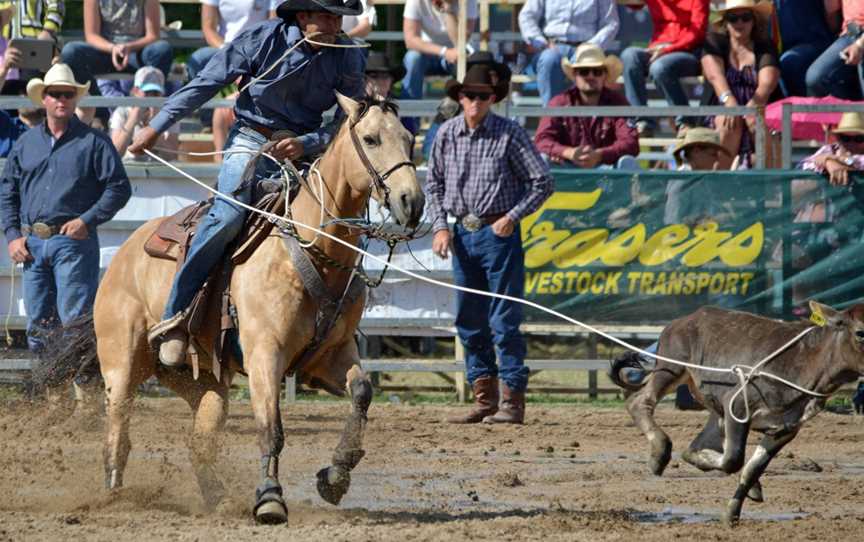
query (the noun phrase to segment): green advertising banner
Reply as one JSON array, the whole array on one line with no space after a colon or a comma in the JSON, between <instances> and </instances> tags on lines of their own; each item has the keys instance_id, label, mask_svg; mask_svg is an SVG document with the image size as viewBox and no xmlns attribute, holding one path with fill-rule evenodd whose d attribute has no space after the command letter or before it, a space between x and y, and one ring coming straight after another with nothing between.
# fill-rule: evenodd
<instances>
[{"instance_id":1,"label":"green advertising banner","mask_svg":"<svg viewBox=\"0 0 864 542\"><path fill-rule=\"evenodd\" d=\"M709 304L787 318L803 313L808 298L843 307L864 296L864 256L859 249L864 231L864 187L853 181L851 187L833 187L822 177L798 171L689 172L655 171L638 172L555 170L556 190L544 206L521 223L526 266L525 297L563 313L594 322L625 323L664 323ZM528 320L548 321L546 314L528 311Z\"/></svg>"}]
</instances>

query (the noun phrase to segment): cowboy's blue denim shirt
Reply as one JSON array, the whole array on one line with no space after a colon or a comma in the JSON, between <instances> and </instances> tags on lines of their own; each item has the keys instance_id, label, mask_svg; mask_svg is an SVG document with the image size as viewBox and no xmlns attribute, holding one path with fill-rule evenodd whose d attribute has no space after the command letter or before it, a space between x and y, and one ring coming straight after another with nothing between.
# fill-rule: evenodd
<instances>
[{"instance_id":1,"label":"cowboy's blue denim shirt","mask_svg":"<svg viewBox=\"0 0 864 542\"><path fill-rule=\"evenodd\" d=\"M80 216L92 233L98 225L108 221L126 204L131 195L131 187L120 157L108 136L72 117L66 130L56 142L44 122L23 133L14 145L7 159L0 184L0 216L7 242L22 237L21 225L39 222L63 222Z\"/></svg>"},{"instance_id":2,"label":"cowboy's blue denim shirt","mask_svg":"<svg viewBox=\"0 0 864 542\"><path fill-rule=\"evenodd\" d=\"M240 93L235 103L234 111L239 122L275 130L289 130L299 135L306 155L319 153L329 144L343 115L338 114L333 121L322 127L322 115L336 103L336 91L349 97L360 97L364 92L365 56L360 49L323 47L317 50L304 43L280 61L285 52L303 38L300 28L277 18L262 22L240 33L234 40L222 47L194 79L171 97L149 125L160 133L214 96L225 86L240 78L240 89L257 76L264 76ZM353 43L341 37L336 43L347 44Z\"/></svg>"}]
</instances>

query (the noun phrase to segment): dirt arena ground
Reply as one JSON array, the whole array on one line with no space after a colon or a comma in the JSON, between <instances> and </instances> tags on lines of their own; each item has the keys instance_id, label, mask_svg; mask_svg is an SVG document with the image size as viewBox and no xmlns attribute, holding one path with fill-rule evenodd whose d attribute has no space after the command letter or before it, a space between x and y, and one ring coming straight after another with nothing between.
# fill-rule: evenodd
<instances>
[{"instance_id":1,"label":"dirt arena ground","mask_svg":"<svg viewBox=\"0 0 864 542\"><path fill-rule=\"evenodd\" d=\"M353 473L353 486L339 507L329 506L316 495L314 473L327 464L348 408L347 403L302 403L283 410L287 439L280 469L291 516L288 525L275 527L256 526L250 517L258 456L249 404L233 403L221 465L230 495L214 514L204 512L184 446L191 419L185 404L175 399L142 399L137 402L132 431L133 446L124 489L112 494L102 488L101 430L75 419L51 428L17 404L0 404L0 540L229 540L233 542L262 539L347 541L410 540L667 540L671 539L776 541L859 538L864 525L864 424L851 416L823 413L772 464L763 481L766 503L746 503L742 524L732 530L718 523L718 512L734 489L734 478L700 472L679 460L677 453L663 478L650 476L645 463L646 443L622 409L573 405L529 406L529 422L524 427L450 426L441 421L458 407L373 404L367 435L367 456ZM680 451L699 430L706 413L676 411L662 404L658 416Z\"/></svg>"}]
</instances>

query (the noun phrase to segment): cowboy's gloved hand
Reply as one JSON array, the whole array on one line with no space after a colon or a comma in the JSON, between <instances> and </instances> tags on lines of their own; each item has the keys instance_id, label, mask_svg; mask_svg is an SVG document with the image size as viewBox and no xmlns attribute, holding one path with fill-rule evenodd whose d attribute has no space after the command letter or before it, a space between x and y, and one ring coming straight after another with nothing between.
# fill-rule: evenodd
<instances>
[{"instance_id":1,"label":"cowboy's gloved hand","mask_svg":"<svg viewBox=\"0 0 864 542\"><path fill-rule=\"evenodd\" d=\"M159 138L159 133L154 128L147 126L140 130L136 135L133 142L128 148L129 152L138 155L143 154L144 150L152 147Z\"/></svg>"},{"instance_id":2,"label":"cowboy's gloved hand","mask_svg":"<svg viewBox=\"0 0 864 542\"><path fill-rule=\"evenodd\" d=\"M276 159L284 161L285 160L294 160L298 159L304 155L304 146L301 140L297 138L286 138L277 142L272 148L271 152Z\"/></svg>"}]
</instances>

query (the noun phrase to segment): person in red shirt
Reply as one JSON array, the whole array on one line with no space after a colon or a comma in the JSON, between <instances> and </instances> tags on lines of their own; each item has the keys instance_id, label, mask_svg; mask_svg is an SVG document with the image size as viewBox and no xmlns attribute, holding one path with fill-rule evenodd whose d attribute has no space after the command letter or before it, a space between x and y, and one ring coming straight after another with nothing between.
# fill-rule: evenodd
<instances>
[{"instance_id":1,"label":"person in red shirt","mask_svg":"<svg viewBox=\"0 0 864 542\"><path fill-rule=\"evenodd\" d=\"M630 47L624 50L621 57L624 67L625 94L631 105L647 105L646 78L650 75L670 105L688 105L688 99L680 82L680 77L692 77L701 75L699 51L707 32L709 13L709 0L645 0L653 25L653 33L648 48ZM653 119L637 119L637 125L641 133L652 130L657 125ZM685 123L685 118L678 117L675 122L678 126Z\"/></svg>"},{"instance_id":2,"label":"person in red shirt","mask_svg":"<svg viewBox=\"0 0 864 542\"><path fill-rule=\"evenodd\" d=\"M639 153L638 136L635 130L624 117L542 117L535 135L535 145L553 164L568 165L584 168L594 168L602 165L632 168L635 163L634 156ZM614 82L620 76L622 69L621 61L613 55L606 56L600 47L592 44L582 44L576 49L572 63L565 58L561 63L565 75L575 83L570 89L552 98L548 106L628 106L626 98L620 93L609 89L607 85Z\"/></svg>"}]
</instances>

